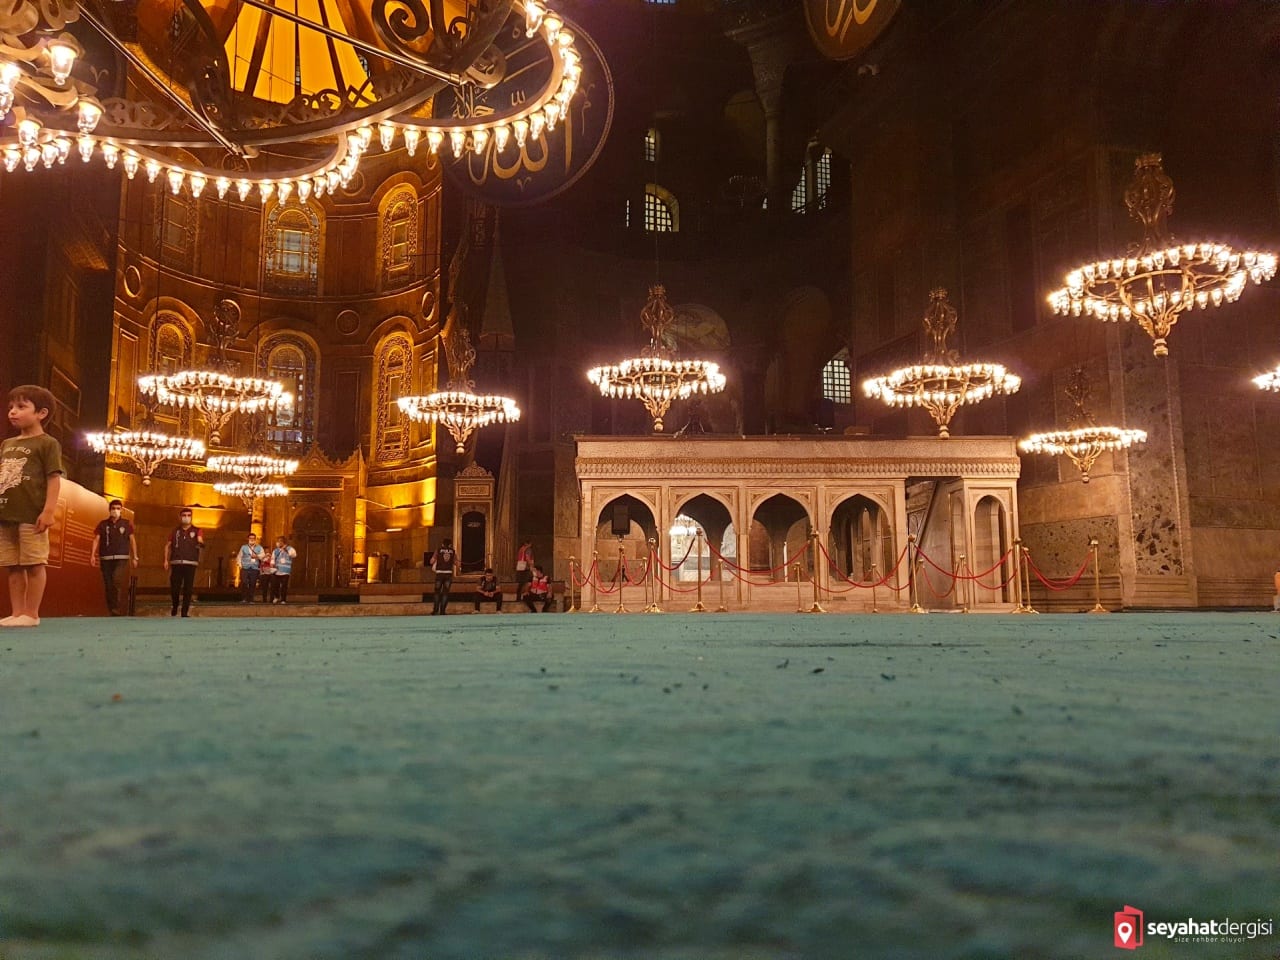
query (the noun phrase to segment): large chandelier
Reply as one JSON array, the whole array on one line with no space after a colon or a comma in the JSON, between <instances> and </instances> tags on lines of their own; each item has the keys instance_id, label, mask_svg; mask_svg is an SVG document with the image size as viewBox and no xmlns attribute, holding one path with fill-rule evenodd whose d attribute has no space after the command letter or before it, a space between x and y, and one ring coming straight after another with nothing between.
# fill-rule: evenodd
<instances>
[{"instance_id":1,"label":"large chandelier","mask_svg":"<svg viewBox=\"0 0 1280 960\"><path fill-rule=\"evenodd\" d=\"M294 474L298 468L300 462L295 459L255 453L210 456L205 465L207 470L212 472L236 477L247 482L263 482L274 476L286 476Z\"/></svg>"},{"instance_id":2,"label":"large chandelier","mask_svg":"<svg viewBox=\"0 0 1280 960\"><path fill-rule=\"evenodd\" d=\"M948 348L947 342L957 326L957 312L949 302L946 289L937 288L930 292L930 303L923 320L924 329L931 339L931 347L925 351L923 363L897 369L888 374L863 381L863 390L868 397L880 399L890 406L920 406L928 412L938 427L940 438L948 438L950 421L962 405L979 402L997 394L1012 394L1020 388L1021 379L1000 364L982 362L959 364L958 352Z\"/></svg>"},{"instance_id":3,"label":"large chandelier","mask_svg":"<svg viewBox=\"0 0 1280 960\"><path fill-rule=\"evenodd\" d=\"M476 394L469 374L476 358L467 328L455 318L447 335L443 335L447 361L453 375L446 390L423 396L405 396L398 399L398 407L409 417L417 421L444 426L455 440L457 454L464 453L466 441L477 430L494 423L519 421L521 413L514 400L505 396Z\"/></svg>"},{"instance_id":4,"label":"large chandelier","mask_svg":"<svg viewBox=\"0 0 1280 960\"><path fill-rule=\"evenodd\" d=\"M160 463L169 460L196 460L205 455L205 444L197 439L173 436L151 431L123 431L112 433L87 433L85 439L95 451L127 458L133 461L140 472L143 486L150 486L152 475Z\"/></svg>"},{"instance_id":5,"label":"large chandelier","mask_svg":"<svg viewBox=\"0 0 1280 960\"><path fill-rule=\"evenodd\" d=\"M1065 287L1052 293L1048 299L1056 313L1078 316L1084 313L1105 321L1136 321L1154 341L1154 356L1168 356L1167 337L1183 312L1237 301L1250 279L1257 284L1274 276L1277 264L1276 254L1251 250L1237 251L1222 243L1202 242L1179 244L1169 241L1165 220L1172 212L1175 191L1171 179L1163 172L1161 154L1145 154L1136 159L1134 178L1123 196L1131 217L1142 222L1144 238L1124 257L1088 263L1066 274Z\"/></svg>"},{"instance_id":6,"label":"large chandelier","mask_svg":"<svg viewBox=\"0 0 1280 960\"><path fill-rule=\"evenodd\" d=\"M1065 392L1077 409L1068 420L1083 423L1081 427L1033 434L1019 442L1020 449L1028 453L1067 456L1082 473L1082 483L1090 483L1090 470L1102 452L1126 449L1136 443L1144 443L1148 437L1145 431L1097 424L1087 409L1089 390L1087 372L1082 367L1077 369Z\"/></svg>"},{"instance_id":7,"label":"large chandelier","mask_svg":"<svg viewBox=\"0 0 1280 960\"><path fill-rule=\"evenodd\" d=\"M221 481L213 483L213 489L221 495L238 497L242 499L248 510L252 511L255 500L259 498L286 496L290 493L290 489L286 486L277 482L266 480L236 480L234 481Z\"/></svg>"},{"instance_id":8,"label":"large chandelier","mask_svg":"<svg viewBox=\"0 0 1280 960\"><path fill-rule=\"evenodd\" d=\"M140 169L151 182L161 179L173 193L214 190L221 200L233 188L243 202L254 189L262 199L320 196L350 182L364 153L375 143L389 151L399 139L412 157L423 140L433 155L446 141L453 153L518 150L556 128L579 87L583 70L572 25L537 0L408 0L394 4L317 0L307 5L245 0L229 8L212 0L141 0L129 4L71 0L13 0L0 11L0 156L7 172L65 163L74 149L86 164L96 157L133 179ZM505 79L506 61L493 43L512 16L532 41L547 44L552 69L539 91L517 103L475 110L455 106L457 116L432 117L431 106L441 90L454 90L453 104L476 103L474 91L492 88Z\"/></svg>"},{"instance_id":9,"label":"large chandelier","mask_svg":"<svg viewBox=\"0 0 1280 960\"><path fill-rule=\"evenodd\" d=\"M647 302L640 315L642 324L650 336L649 344L636 356L613 364L596 367L587 372L588 380L599 387L601 394L607 397L641 400L653 421L654 432L661 432L664 427L664 417L673 401L687 399L695 395L721 392L727 381L716 363L697 359L679 359L667 334L676 316L667 300L664 285L656 284L650 288Z\"/></svg>"},{"instance_id":10,"label":"large chandelier","mask_svg":"<svg viewBox=\"0 0 1280 960\"><path fill-rule=\"evenodd\" d=\"M233 413L253 413L266 409L274 410L278 404L290 402L292 398L277 381L251 377L240 377L213 370L184 370L168 375L155 374L139 377L138 386L144 394L154 395L158 402L197 410L203 414L209 427L209 442L214 445L221 443L221 433Z\"/></svg>"}]
</instances>

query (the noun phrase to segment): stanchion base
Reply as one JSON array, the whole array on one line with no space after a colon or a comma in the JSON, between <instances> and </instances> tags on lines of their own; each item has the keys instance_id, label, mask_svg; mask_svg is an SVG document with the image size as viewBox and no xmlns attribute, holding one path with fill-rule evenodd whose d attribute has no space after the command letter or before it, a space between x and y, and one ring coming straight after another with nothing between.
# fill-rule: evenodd
<instances>
[{"instance_id":1,"label":"stanchion base","mask_svg":"<svg viewBox=\"0 0 1280 960\"><path fill-rule=\"evenodd\" d=\"M645 607L643 612L648 613L662 613L664 612L657 602L652 602Z\"/></svg>"},{"instance_id":2,"label":"stanchion base","mask_svg":"<svg viewBox=\"0 0 1280 960\"><path fill-rule=\"evenodd\" d=\"M826 613L827 611L820 604L815 601L807 612L812 613Z\"/></svg>"},{"instance_id":3,"label":"stanchion base","mask_svg":"<svg viewBox=\"0 0 1280 960\"><path fill-rule=\"evenodd\" d=\"M728 612L728 608L722 604L716 608L715 612L719 613L723 613Z\"/></svg>"},{"instance_id":4,"label":"stanchion base","mask_svg":"<svg viewBox=\"0 0 1280 960\"><path fill-rule=\"evenodd\" d=\"M701 601L698 601L690 610L689 612L694 613L698 613L707 612L707 609Z\"/></svg>"},{"instance_id":5,"label":"stanchion base","mask_svg":"<svg viewBox=\"0 0 1280 960\"><path fill-rule=\"evenodd\" d=\"M927 612L917 604L913 604L911 607L909 612L916 614L923 614Z\"/></svg>"},{"instance_id":6,"label":"stanchion base","mask_svg":"<svg viewBox=\"0 0 1280 960\"><path fill-rule=\"evenodd\" d=\"M588 612L593 614L602 612L598 604L593 604L593 606Z\"/></svg>"},{"instance_id":7,"label":"stanchion base","mask_svg":"<svg viewBox=\"0 0 1280 960\"><path fill-rule=\"evenodd\" d=\"M616 609L613 612L616 614L628 613L629 612L625 606L625 605L620 602Z\"/></svg>"},{"instance_id":8,"label":"stanchion base","mask_svg":"<svg viewBox=\"0 0 1280 960\"><path fill-rule=\"evenodd\" d=\"M1096 603L1094 608L1093 608L1087 612L1091 614L1109 614L1110 611L1103 607L1100 603Z\"/></svg>"},{"instance_id":9,"label":"stanchion base","mask_svg":"<svg viewBox=\"0 0 1280 960\"><path fill-rule=\"evenodd\" d=\"M567 614L574 614L580 612L578 607L572 606L564 612Z\"/></svg>"}]
</instances>

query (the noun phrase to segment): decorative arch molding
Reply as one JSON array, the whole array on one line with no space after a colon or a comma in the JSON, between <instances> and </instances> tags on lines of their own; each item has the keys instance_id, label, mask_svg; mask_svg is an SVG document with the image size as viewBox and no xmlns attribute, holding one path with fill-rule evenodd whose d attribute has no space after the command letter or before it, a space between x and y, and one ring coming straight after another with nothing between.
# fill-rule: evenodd
<instances>
[{"instance_id":1,"label":"decorative arch molding","mask_svg":"<svg viewBox=\"0 0 1280 960\"><path fill-rule=\"evenodd\" d=\"M269 439L280 448L296 453L306 452L315 442L319 400L320 351L314 339L300 332L290 330L268 334L259 346L256 365L259 376L281 380L294 399L290 407L281 407L267 417L267 430Z\"/></svg>"},{"instance_id":2,"label":"decorative arch molding","mask_svg":"<svg viewBox=\"0 0 1280 960\"><path fill-rule=\"evenodd\" d=\"M407 333L398 330L384 336L378 346L374 360L375 403L373 430L373 460L382 463L395 463L407 459L410 447L410 421L397 404L399 397L411 394L414 362L412 337Z\"/></svg>"},{"instance_id":3,"label":"decorative arch molding","mask_svg":"<svg viewBox=\"0 0 1280 960\"><path fill-rule=\"evenodd\" d=\"M424 247L420 193L411 183L400 183L387 190L378 203L379 290L392 290L408 286L417 280L424 272L421 262Z\"/></svg>"},{"instance_id":4,"label":"decorative arch molding","mask_svg":"<svg viewBox=\"0 0 1280 960\"><path fill-rule=\"evenodd\" d=\"M656 497L633 489L612 489L607 491L602 491L597 503L593 508L596 526L600 523L604 511L610 504L619 499L629 496L641 503L650 511L656 522L660 522L660 514Z\"/></svg>"},{"instance_id":5,"label":"decorative arch molding","mask_svg":"<svg viewBox=\"0 0 1280 960\"><path fill-rule=\"evenodd\" d=\"M828 527L838 510L847 503L856 499L863 499L870 502L891 517L895 514L895 505L883 495L876 491L854 490L840 495L832 499L828 513L827 523Z\"/></svg>"},{"instance_id":6,"label":"decorative arch molding","mask_svg":"<svg viewBox=\"0 0 1280 960\"><path fill-rule=\"evenodd\" d=\"M805 513L811 528L816 526L815 511L812 492L807 490L798 490L792 489L785 492L777 491L762 491L752 497L748 505L748 519L754 519L760 507L766 502L776 497L791 500L797 503Z\"/></svg>"}]
</instances>

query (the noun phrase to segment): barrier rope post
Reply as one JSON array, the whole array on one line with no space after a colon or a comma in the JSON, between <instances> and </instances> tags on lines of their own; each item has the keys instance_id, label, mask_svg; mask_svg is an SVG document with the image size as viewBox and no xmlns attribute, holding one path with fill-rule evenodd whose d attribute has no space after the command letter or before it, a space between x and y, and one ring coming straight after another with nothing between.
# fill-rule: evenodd
<instances>
[{"instance_id":1,"label":"barrier rope post","mask_svg":"<svg viewBox=\"0 0 1280 960\"><path fill-rule=\"evenodd\" d=\"M919 592L918 579L919 569L922 562L918 556L919 548L914 534L908 536L908 550L907 557L909 586L910 612L920 614L925 612L919 604Z\"/></svg>"},{"instance_id":2,"label":"barrier rope post","mask_svg":"<svg viewBox=\"0 0 1280 960\"><path fill-rule=\"evenodd\" d=\"M1026 579L1025 602L1024 612L1032 614L1039 614L1032 605L1031 598L1030 549L1026 547L1022 547L1023 569Z\"/></svg>"},{"instance_id":3,"label":"barrier rope post","mask_svg":"<svg viewBox=\"0 0 1280 960\"><path fill-rule=\"evenodd\" d=\"M826 613L819 601L819 583L821 567L818 562L819 548L819 533L815 530L810 533L813 567L813 601L808 613Z\"/></svg>"},{"instance_id":4,"label":"barrier rope post","mask_svg":"<svg viewBox=\"0 0 1280 960\"><path fill-rule=\"evenodd\" d=\"M717 575L718 583L719 601L716 612L728 612L725 602L723 568L723 558L719 558L713 562Z\"/></svg>"},{"instance_id":5,"label":"barrier rope post","mask_svg":"<svg viewBox=\"0 0 1280 960\"><path fill-rule=\"evenodd\" d=\"M625 564L625 550L621 539L619 539L618 552L618 563L615 578L618 584L618 604L613 613L628 613L624 603L624 596L625 584L627 580Z\"/></svg>"},{"instance_id":6,"label":"barrier rope post","mask_svg":"<svg viewBox=\"0 0 1280 960\"><path fill-rule=\"evenodd\" d=\"M592 608L587 612L592 613L600 613L601 611L598 602L598 595L597 584L589 579L588 573L588 582L590 583L593 600ZM599 550L593 551L593 561L591 569L595 569L597 578L599 577Z\"/></svg>"},{"instance_id":7,"label":"barrier rope post","mask_svg":"<svg viewBox=\"0 0 1280 960\"><path fill-rule=\"evenodd\" d=\"M1091 538L1089 542L1090 548L1092 554L1093 570L1093 575L1095 591L1095 606L1089 611L1091 614L1110 613L1101 603L1100 594L1100 583L1098 549L1099 541L1095 538Z\"/></svg>"},{"instance_id":8,"label":"barrier rope post","mask_svg":"<svg viewBox=\"0 0 1280 960\"><path fill-rule=\"evenodd\" d=\"M870 567L871 577L871 613L878 613L876 592L878 577L877 564L873 562Z\"/></svg>"},{"instance_id":9,"label":"barrier rope post","mask_svg":"<svg viewBox=\"0 0 1280 960\"><path fill-rule=\"evenodd\" d=\"M575 591L576 583L575 572L576 558L572 555L569 556L569 577L567 586L569 591L569 606L565 613L577 613L579 610L575 596Z\"/></svg>"},{"instance_id":10,"label":"barrier rope post","mask_svg":"<svg viewBox=\"0 0 1280 960\"><path fill-rule=\"evenodd\" d=\"M657 541L651 537L648 541L649 549L649 557L647 571L654 571L654 578L650 590L650 601L644 612L653 613L663 613L659 601L660 581L657 579L658 575L656 571L661 570L661 561L657 547Z\"/></svg>"},{"instance_id":11,"label":"barrier rope post","mask_svg":"<svg viewBox=\"0 0 1280 960\"><path fill-rule=\"evenodd\" d=\"M1015 567L1014 590L1014 597L1015 603L1013 612L1017 614L1027 613L1024 605L1022 591L1022 577L1020 563L1022 541L1020 537L1014 537L1013 558Z\"/></svg>"},{"instance_id":12,"label":"barrier rope post","mask_svg":"<svg viewBox=\"0 0 1280 960\"><path fill-rule=\"evenodd\" d=\"M689 611L695 613L707 612L702 600L701 558L702 546L702 532L700 527L696 532L695 548L697 555L697 599L695 604Z\"/></svg>"},{"instance_id":13,"label":"barrier rope post","mask_svg":"<svg viewBox=\"0 0 1280 960\"><path fill-rule=\"evenodd\" d=\"M970 612L969 593L970 584L967 578L964 574L967 567L967 558L965 554L960 554L956 574L956 579L964 584L962 589L957 591L960 604L961 612L966 614Z\"/></svg>"},{"instance_id":14,"label":"barrier rope post","mask_svg":"<svg viewBox=\"0 0 1280 960\"><path fill-rule=\"evenodd\" d=\"M803 604L801 585L801 570L799 562L795 562L792 567L795 576L795 580L797 587L797 613L801 613L805 612Z\"/></svg>"}]
</instances>

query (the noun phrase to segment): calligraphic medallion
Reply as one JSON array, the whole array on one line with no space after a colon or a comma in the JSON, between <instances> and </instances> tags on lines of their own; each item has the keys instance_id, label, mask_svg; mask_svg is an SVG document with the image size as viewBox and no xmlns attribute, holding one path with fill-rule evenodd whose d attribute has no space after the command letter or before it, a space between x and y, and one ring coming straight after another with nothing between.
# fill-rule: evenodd
<instances>
[{"instance_id":1,"label":"calligraphic medallion","mask_svg":"<svg viewBox=\"0 0 1280 960\"><path fill-rule=\"evenodd\" d=\"M816 46L828 59L839 60L851 59L866 50L881 34L901 6L901 0L805 0L805 12L810 34Z\"/></svg>"},{"instance_id":2,"label":"calligraphic medallion","mask_svg":"<svg viewBox=\"0 0 1280 960\"><path fill-rule=\"evenodd\" d=\"M456 160L446 148L439 153L448 179L478 199L500 206L525 206L542 202L568 189L592 166L602 149L612 123L615 100L612 77L599 47L580 27L566 20L565 28L572 31L581 61L582 73L578 90L569 103L568 112L552 132L544 132L536 141L531 135L522 147L511 141L499 151L492 137L479 155L469 150ZM503 79L490 89L463 88L472 97L469 103L448 87L435 96L436 117L487 116L499 108L505 111L531 100L547 85L553 67L546 43L527 37L523 16L512 15L494 42L505 63Z\"/></svg>"}]
</instances>

